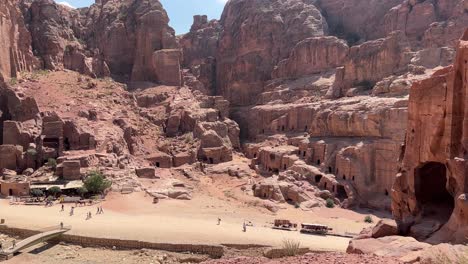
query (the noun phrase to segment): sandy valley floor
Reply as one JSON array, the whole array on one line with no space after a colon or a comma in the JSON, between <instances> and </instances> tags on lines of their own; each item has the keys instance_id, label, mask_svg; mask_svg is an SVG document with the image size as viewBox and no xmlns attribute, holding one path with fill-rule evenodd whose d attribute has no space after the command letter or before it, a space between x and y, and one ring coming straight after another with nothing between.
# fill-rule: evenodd
<instances>
[{"instance_id":1,"label":"sandy valley floor","mask_svg":"<svg viewBox=\"0 0 468 264\"><path fill-rule=\"evenodd\" d=\"M74 216L69 216L70 205L65 207L65 212L60 212L60 206L56 205L50 208L31 206L10 206L7 200L0 201L0 214L8 226L39 229L49 226L57 225L62 222L73 227L69 234L76 234L88 236L127 239L133 239L156 242L181 243L199 243L208 244L243 243L279 246L285 238L300 241L302 245L310 248L340 251L344 251L350 239L332 236L320 236L306 235L295 232L272 230L270 226L274 219L281 218L293 220L298 223L307 222L327 224L337 232L345 232L358 233L362 228L368 226L363 222L364 214L338 208L331 209L325 208L319 208L312 211L303 211L288 205L276 214L271 213L265 209L247 205L242 199L238 200L218 194L224 191L211 184L214 190L204 189L204 192L196 192L192 200L188 201L172 200L165 200L157 204L152 204L152 199L142 192L125 195L111 193L102 205L105 211L104 215L95 215L96 207L77 207ZM248 227L247 232L242 232L242 225L243 221L251 221L255 227ZM86 215L89 211L93 213L93 219L86 220ZM221 225L217 225L218 216L222 219Z\"/></svg>"}]
</instances>

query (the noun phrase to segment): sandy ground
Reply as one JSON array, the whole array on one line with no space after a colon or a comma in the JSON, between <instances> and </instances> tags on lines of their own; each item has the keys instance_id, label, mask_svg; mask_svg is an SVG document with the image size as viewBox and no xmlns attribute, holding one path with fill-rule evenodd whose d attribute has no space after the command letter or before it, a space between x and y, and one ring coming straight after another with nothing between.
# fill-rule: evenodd
<instances>
[{"instance_id":1,"label":"sandy ground","mask_svg":"<svg viewBox=\"0 0 468 264\"><path fill-rule=\"evenodd\" d=\"M306 235L295 232L273 230L268 226L277 218L285 218L301 222L326 223L337 231L358 233L366 225L363 221L364 215L347 210L337 208L333 209L324 208L306 212L292 207L281 210L276 216L258 208L244 205L237 201L226 202L230 198L220 199L209 195L195 194L193 199L189 201L169 200L162 201L158 204L152 204L152 199L143 193L137 193L126 195L111 193L102 205L105 213L101 215L96 215L96 206L76 208L74 216L69 216L70 205L65 206L65 212L60 212L60 205L47 208L36 206L10 206L7 200L0 201L0 214L6 221L7 225L17 227L39 229L49 226L58 225L61 221L66 225L71 225L72 229L69 233L78 235L124 239L133 239L156 242L181 243L224 244L228 243L239 244L257 244L273 246L280 246L285 238L300 241L303 246L312 248L339 251L344 251L348 245L349 239L339 237ZM248 227L247 232L242 232L242 224L245 220L253 222L254 227ZM92 219L86 220L86 212L93 212ZM221 225L217 225L218 216L222 219Z\"/></svg>"}]
</instances>

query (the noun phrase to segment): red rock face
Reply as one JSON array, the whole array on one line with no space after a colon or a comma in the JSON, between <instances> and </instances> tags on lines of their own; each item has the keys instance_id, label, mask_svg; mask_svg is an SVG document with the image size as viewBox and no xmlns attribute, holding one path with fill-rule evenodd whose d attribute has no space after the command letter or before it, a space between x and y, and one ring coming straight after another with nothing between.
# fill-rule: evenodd
<instances>
[{"instance_id":1,"label":"red rock face","mask_svg":"<svg viewBox=\"0 0 468 264\"><path fill-rule=\"evenodd\" d=\"M252 104L261 91L265 81L269 79L274 66L281 60L287 57L289 53L298 42L308 37L321 36L327 32L327 24L321 14L311 1L295 0L291 1L235 0L227 3L220 22L223 27L219 43L217 61L217 91L224 96L234 105L245 105Z\"/></svg>"},{"instance_id":2,"label":"red rock face","mask_svg":"<svg viewBox=\"0 0 468 264\"><path fill-rule=\"evenodd\" d=\"M155 51L163 49L172 49L177 47L174 30L168 26L169 19L160 2L152 0L143 0L125 1L111 0L98 4L94 4L88 9L84 10L84 39L87 43L90 49L98 48L103 55L104 59L109 66L111 73L118 75L126 75L130 77L132 81L159 81L155 70L155 66L151 59Z\"/></svg>"},{"instance_id":3,"label":"red rock face","mask_svg":"<svg viewBox=\"0 0 468 264\"><path fill-rule=\"evenodd\" d=\"M6 79L17 76L20 71L29 71L37 64L37 60L33 56L31 46L31 36L26 27L21 13L15 1L13 0L5 0L0 3L0 39L1 43L0 48L0 80L2 75Z\"/></svg>"},{"instance_id":4,"label":"red rock face","mask_svg":"<svg viewBox=\"0 0 468 264\"><path fill-rule=\"evenodd\" d=\"M346 42L335 37L328 37L317 37L305 39L296 45L288 58L280 62L273 72L272 75L273 78L295 78L318 73L335 68L342 65L343 61L348 56L348 46Z\"/></svg>"},{"instance_id":5,"label":"red rock face","mask_svg":"<svg viewBox=\"0 0 468 264\"><path fill-rule=\"evenodd\" d=\"M403 0L373 0L369 1L365 0L322 0L317 2L330 27L330 31L339 36L352 42L356 42L361 39L368 40L376 39L384 37L387 35L384 29L384 25L382 18L389 10L405 1Z\"/></svg>"},{"instance_id":6,"label":"red rock face","mask_svg":"<svg viewBox=\"0 0 468 264\"><path fill-rule=\"evenodd\" d=\"M409 104L409 114L405 150L401 170L396 179L393 189L393 213L402 232L408 233L421 240L429 238L430 242L450 241L457 242L466 242L466 237L468 233L466 213L467 208L466 195L466 177L468 173L467 151L468 147L468 110L466 106L468 102L468 85L467 81L468 71L468 30L458 45L457 55L454 65L443 69L435 73L432 77L415 83L411 90Z\"/></svg>"}]
</instances>

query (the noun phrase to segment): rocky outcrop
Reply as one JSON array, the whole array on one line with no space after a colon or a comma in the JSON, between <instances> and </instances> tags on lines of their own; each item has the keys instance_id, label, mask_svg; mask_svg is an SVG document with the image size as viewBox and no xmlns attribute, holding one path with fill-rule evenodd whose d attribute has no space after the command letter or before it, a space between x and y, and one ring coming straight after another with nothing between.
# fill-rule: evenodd
<instances>
[{"instance_id":1,"label":"rocky outcrop","mask_svg":"<svg viewBox=\"0 0 468 264\"><path fill-rule=\"evenodd\" d=\"M31 35L27 29L21 12L15 0L5 0L0 3L0 73L0 79L8 79L12 77L18 77L18 73L22 71L29 71L38 66L37 60L33 55L31 45Z\"/></svg>"},{"instance_id":2,"label":"rocky outcrop","mask_svg":"<svg viewBox=\"0 0 468 264\"><path fill-rule=\"evenodd\" d=\"M348 46L344 41L337 38L328 36L326 37L318 37L305 39L297 44L292 51L288 59L281 61L272 73L272 78L296 78L330 70L342 65L344 60L348 54Z\"/></svg>"},{"instance_id":3,"label":"rocky outcrop","mask_svg":"<svg viewBox=\"0 0 468 264\"><path fill-rule=\"evenodd\" d=\"M422 41L422 45L428 47L454 46L464 30L464 26L468 23L468 16L466 13L466 2L462 0L452 0L434 1L427 0L423 1L405 1L391 9L384 17L385 31L389 33L396 30L400 30L416 45L421 45L417 43Z\"/></svg>"},{"instance_id":4,"label":"rocky outcrop","mask_svg":"<svg viewBox=\"0 0 468 264\"><path fill-rule=\"evenodd\" d=\"M65 48L68 44L80 45L71 27L74 19L76 19L77 11L68 8L62 5L57 4L52 0L38 0L31 3L23 2L25 19L32 36L32 45L36 55L41 59L42 65L45 69L55 70L63 68L63 64Z\"/></svg>"},{"instance_id":5,"label":"rocky outcrop","mask_svg":"<svg viewBox=\"0 0 468 264\"><path fill-rule=\"evenodd\" d=\"M385 37L387 32L384 29L384 24L382 19L391 9L405 1L403 0L380 0L376 1L348 0L323 0L317 2L329 25L331 33L347 40L350 45L360 42Z\"/></svg>"},{"instance_id":6,"label":"rocky outcrop","mask_svg":"<svg viewBox=\"0 0 468 264\"><path fill-rule=\"evenodd\" d=\"M466 242L467 231L466 204L466 177L468 173L468 165L467 156L468 142L466 97L468 84L466 84L468 51L468 32L465 33L458 46L457 55L454 65L438 71L429 78L415 83L412 87L409 101L407 133L400 172L397 176L392 190L393 206L393 214L402 233L410 234L422 240L429 238L430 242L450 241L455 242Z\"/></svg>"},{"instance_id":7,"label":"rocky outcrop","mask_svg":"<svg viewBox=\"0 0 468 264\"><path fill-rule=\"evenodd\" d=\"M168 26L169 19L164 9L159 1L139 0L125 1L112 0L92 5L89 9L82 10L84 14L82 39L86 42L90 50L98 49L102 54L105 61L108 65L112 74L119 75L125 75L131 78L132 81L160 81L153 60L147 58L152 58L155 51L166 49L172 49L177 48L177 45L174 30Z\"/></svg>"},{"instance_id":8,"label":"rocky outcrop","mask_svg":"<svg viewBox=\"0 0 468 264\"><path fill-rule=\"evenodd\" d=\"M336 81L342 88L342 94L346 93L346 89L355 86L366 86L369 90L378 81L385 77L392 75L397 75L407 71L407 63L405 61L409 47L404 35L400 32L394 32L385 38L367 42L360 45L350 48L348 57L344 66L344 74L341 81L338 75Z\"/></svg>"},{"instance_id":9,"label":"rocky outcrop","mask_svg":"<svg viewBox=\"0 0 468 264\"><path fill-rule=\"evenodd\" d=\"M211 95L215 94L216 80L216 57L218 50L218 43L219 37L222 27L217 20L208 21L206 16L194 16L194 22L189 33L185 34L179 41L181 47L183 51L183 67L190 69L191 73L200 81L203 86L197 90L203 90L206 94Z\"/></svg>"},{"instance_id":10,"label":"rocky outcrop","mask_svg":"<svg viewBox=\"0 0 468 264\"><path fill-rule=\"evenodd\" d=\"M269 79L274 66L281 60L286 58L297 43L308 37L321 36L327 32L327 23L319 11L311 2L298 0L286 1L235 0L227 3L220 22L223 27L218 46L217 67L217 91L235 106L253 104L260 93L264 82Z\"/></svg>"}]
</instances>

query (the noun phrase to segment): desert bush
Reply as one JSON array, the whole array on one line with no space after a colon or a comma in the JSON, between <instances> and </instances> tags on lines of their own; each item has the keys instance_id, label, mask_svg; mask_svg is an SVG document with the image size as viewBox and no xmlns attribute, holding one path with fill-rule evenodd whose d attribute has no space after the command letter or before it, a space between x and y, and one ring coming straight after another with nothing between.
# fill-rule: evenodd
<instances>
[{"instance_id":1,"label":"desert bush","mask_svg":"<svg viewBox=\"0 0 468 264\"><path fill-rule=\"evenodd\" d=\"M368 217L367 215L364 219L364 222L369 223L373 223L373 221L372 217L368 215Z\"/></svg>"},{"instance_id":2,"label":"desert bush","mask_svg":"<svg viewBox=\"0 0 468 264\"><path fill-rule=\"evenodd\" d=\"M111 182L109 180L105 179L104 175L101 172L97 171L93 171L89 173L87 177L84 181L84 186L88 191L89 192L93 194L100 194L102 193L111 186Z\"/></svg>"},{"instance_id":3,"label":"desert bush","mask_svg":"<svg viewBox=\"0 0 468 264\"><path fill-rule=\"evenodd\" d=\"M10 79L10 85L16 85L18 83L18 79L15 77L14 77Z\"/></svg>"},{"instance_id":4,"label":"desert bush","mask_svg":"<svg viewBox=\"0 0 468 264\"><path fill-rule=\"evenodd\" d=\"M301 245L300 242L292 239L284 239L282 242L282 248L285 252L287 256L295 256L299 254L300 249Z\"/></svg>"},{"instance_id":5,"label":"desert bush","mask_svg":"<svg viewBox=\"0 0 468 264\"><path fill-rule=\"evenodd\" d=\"M333 200L334 199L328 198L326 201L326 207L329 208L334 208L335 204Z\"/></svg>"},{"instance_id":6,"label":"desert bush","mask_svg":"<svg viewBox=\"0 0 468 264\"><path fill-rule=\"evenodd\" d=\"M36 156L37 154L37 153L36 149L31 149L33 148L29 149L25 152L28 154L32 156Z\"/></svg>"},{"instance_id":7,"label":"desert bush","mask_svg":"<svg viewBox=\"0 0 468 264\"><path fill-rule=\"evenodd\" d=\"M46 165L54 169L56 169L57 165L57 161L53 158L49 158Z\"/></svg>"}]
</instances>

